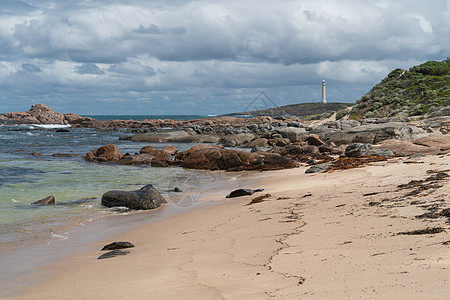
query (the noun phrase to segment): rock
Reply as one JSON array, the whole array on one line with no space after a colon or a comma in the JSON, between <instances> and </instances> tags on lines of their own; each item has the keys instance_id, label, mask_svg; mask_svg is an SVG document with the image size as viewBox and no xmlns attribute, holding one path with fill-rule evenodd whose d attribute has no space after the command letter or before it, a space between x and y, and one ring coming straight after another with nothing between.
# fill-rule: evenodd
<instances>
[{"instance_id":1,"label":"rock","mask_svg":"<svg viewBox=\"0 0 450 300\"><path fill-rule=\"evenodd\" d=\"M318 149L320 153L328 153L332 152L334 148L331 146L325 145L321 145Z\"/></svg>"},{"instance_id":2,"label":"rock","mask_svg":"<svg viewBox=\"0 0 450 300\"><path fill-rule=\"evenodd\" d=\"M251 170L274 170L297 167L298 163L292 160L273 153L251 153L243 151L228 149L226 149L221 146L213 146L197 145L176 157L183 160L182 166L185 168L197 169L220 170L234 171Z\"/></svg>"},{"instance_id":3,"label":"rock","mask_svg":"<svg viewBox=\"0 0 450 300\"><path fill-rule=\"evenodd\" d=\"M348 145L345 151L345 156L350 157L372 156L380 156L391 157L396 156L394 152L390 150L378 149L374 149L371 144L356 143Z\"/></svg>"},{"instance_id":4,"label":"rock","mask_svg":"<svg viewBox=\"0 0 450 300\"><path fill-rule=\"evenodd\" d=\"M55 204L55 197L52 195L45 198L39 200L32 203L30 204L35 205L51 205Z\"/></svg>"},{"instance_id":5,"label":"rock","mask_svg":"<svg viewBox=\"0 0 450 300\"><path fill-rule=\"evenodd\" d=\"M90 161L98 162L115 161L119 161L123 156L116 144L109 144L100 147L96 150L94 150L90 152L85 156L85 160Z\"/></svg>"},{"instance_id":6,"label":"rock","mask_svg":"<svg viewBox=\"0 0 450 300\"><path fill-rule=\"evenodd\" d=\"M231 147L242 146L247 143L251 142L255 137L255 135L250 133L241 133L239 134L234 134L226 135L221 138L220 143L226 147Z\"/></svg>"},{"instance_id":7,"label":"rock","mask_svg":"<svg viewBox=\"0 0 450 300\"><path fill-rule=\"evenodd\" d=\"M320 164L314 165L309 168L304 172L308 174L311 173L316 173L323 172L329 169L333 166L332 163L324 163Z\"/></svg>"},{"instance_id":8,"label":"rock","mask_svg":"<svg viewBox=\"0 0 450 300\"><path fill-rule=\"evenodd\" d=\"M165 150L162 150L156 149L150 146L145 146L140 150L140 154L145 154L150 155L155 157L155 159L162 161L167 161L169 158L169 152Z\"/></svg>"},{"instance_id":9,"label":"rock","mask_svg":"<svg viewBox=\"0 0 450 300\"><path fill-rule=\"evenodd\" d=\"M276 144L276 146L283 147L288 145L291 144L290 140L287 138L277 138L276 140L275 138Z\"/></svg>"},{"instance_id":10,"label":"rock","mask_svg":"<svg viewBox=\"0 0 450 300\"><path fill-rule=\"evenodd\" d=\"M257 147L267 147L268 145L268 139L266 138L256 138L245 145L245 146L250 148Z\"/></svg>"},{"instance_id":11,"label":"rock","mask_svg":"<svg viewBox=\"0 0 450 300\"><path fill-rule=\"evenodd\" d=\"M115 257L115 256L126 255L130 253L130 251L124 250L113 250L108 252L107 252L98 257L97 259L105 259Z\"/></svg>"},{"instance_id":12,"label":"rock","mask_svg":"<svg viewBox=\"0 0 450 300\"><path fill-rule=\"evenodd\" d=\"M288 128L282 128L276 129L276 132L282 135L282 137L287 138L292 142L298 142L303 140L303 139L307 134L306 130L302 128L290 127L286 127Z\"/></svg>"},{"instance_id":13,"label":"rock","mask_svg":"<svg viewBox=\"0 0 450 300\"><path fill-rule=\"evenodd\" d=\"M322 146L326 144L320 139L318 135L312 134L305 138L305 140L309 145L316 146Z\"/></svg>"},{"instance_id":14,"label":"rock","mask_svg":"<svg viewBox=\"0 0 450 300\"><path fill-rule=\"evenodd\" d=\"M182 190L180 188L176 187L173 189L173 192L182 192Z\"/></svg>"},{"instance_id":15,"label":"rock","mask_svg":"<svg viewBox=\"0 0 450 300\"><path fill-rule=\"evenodd\" d=\"M60 129L56 129L55 132L60 132L58 133L64 132L62 133L72 132L68 129L64 128L58 128Z\"/></svg>"},{"instance_id":16,"label":"rock","mask_svg":"<svg viewBox=\"0 0 450 300\"><path fill-rule=\"evenodd\" d=\"M154 167L169 167L168 161L164 161L156 159L155 159L151 162L151 166Z\"/></svg>"},{"instance_id":17,"label":"rock","mask_svg":"<svg viewBox=\"0 0 450 300\"><path fill-rule=\"evenodd\" d=\"M0 120L2 120L8 124L59 124L64 125L69 124L74 121L82 119L88 119L92 120L94 119L82 117L74 114L64 114L55 112L48 106L44 104L37 104L32 106L29 110L25 112L18 112L6 113L0 114Z\"/></svg>"},{"instance_id":18,"label":"rock","mask_svg":"<svg viewBox=\"0 0 450 300\"><path fill-rule=\"evenodd\" d=\"M133 243L120 241L118 242L114 242L104 246L101 250L102 251L110 250L114 250L130 248L134 247Z\"/></svg>"},{"instance_id":19,"label":"rock","mask_svg":"<svg viewBox=\"0 0 450 300\"><path fill-rule=\"evenodd\" d=\"M66 158L73 157L74 155L67 153L55 153L51 155L54 157L61 157Z\"/></svg>"},{"instance_id":20,"label":"rock","mask_svg":"<svg viewBox=\"0 0 450 300\"><path fill-rule=\"evenodd\" d=\"M179 139L186 138L190 136L190 134L183 130L166 130L168 131L160 132L154 132L122 137L119 139L124 140L128 140L140 142L159 143L165 142L176 141Z\"/></svg>"},{"instance_id":21,"label":"rock","mask_svg":"<svg viewBox=\"0 0 450 300\"><path fill-rule=\"evenodd\" d=\"M373 145L361 143L354 143L347 146L347 147L345 151L345 156L350 157L354 157L367 156L367 153L374 148L371 146Z\"/></svg>"},{"instance_id":22,"label":"rock","mask_svg":"<svg viewBox=\"0 0 450 300\"><path fill-rule=\"evenodd\" d=\"M427 154L431 155L442 154L450 153L450 135L445 135L443 136L431 136L417 139L409 141L391 140L385 140L374 146L378 149L395 151L397 156L410 156L418 154Z\"/></svg>"},{"instance_id":23,"label":"rock","mask_svg":"<svg viewBox=\"0 0 450 300\"><path fill-rule=\"evenodd\" d=\"M142 210L146 210L153 209L159 207L163 203L168 203L163 197L150 183L139 190L135 191L110 191L103 194L101 201L102 205L109 207L126 207L131 209Z\"/></svg>"},{"instance_id":24,"label":"rock","mask_svg":"<svg viewBox=\"0 0 450 300\"><path fill-rule=\"evenodd\" d=\"M404 123L396 122L391 123L369 124L354 127L350 129L339 132L336 132L332 134L326 134L328 142L333 142L338 145L356 143L364 143L375 144L383 140L394 139L407 140L422 137L429 135L425 130L412 125L408 125Z\"/></svg>"},{"instance_id":25,"label":"rock","mask_svg":"<svg viewBox=\"0 0 450 300\"><path fill-rule=\"evenodd\" d=\"M239 189L232 191L228 196L227 194L226 198L231 198L243 196L250 195L254 194L254 193L263 191L265 189L254 189L256 190L250 189Z\"/></svg>"},{"instance_id":26,"label":"rock","mask_svg":"<svg viewBox=\"0 0 450 300\"><path fill-rule=\"evenodd\" d=\"M256 170L268 171L271 170L279 170L284 169L297 168L300 164L296 161L286 157L284 157L276 153L261 152L257 153L261 156L262 163L261 164Z\"/></svg>"},{"instance_id":27,"label":"rock","mask_svg":"<svg viewBox=\"0 0 450 300\"><path fill-rule=\"evenodd\" d=\"M162 150L166 152L169 156L173 156L179 151L177 147L173 146L167 146L162 149Z\"/></svg>"},{"instance_id":28,"label":"rock","mask_svg":"<svg viewBox=\"0 0 450 300\"><path fill-rule=\"evenodd\" d=\"M152 164L155 159L155 157L151 155L147 154L138 154L134 155L126 155L121 158L117 163L122 165L126 165L145 164Z\"/></svg>"}]
</instances>

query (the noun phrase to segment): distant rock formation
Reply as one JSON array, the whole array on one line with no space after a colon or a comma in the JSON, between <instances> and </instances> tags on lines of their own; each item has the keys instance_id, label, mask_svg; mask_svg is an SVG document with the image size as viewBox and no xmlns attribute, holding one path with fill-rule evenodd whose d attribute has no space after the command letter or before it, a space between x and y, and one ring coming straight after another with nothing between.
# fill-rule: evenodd
<instances>
[{"instance_id":1,"label":"distant rock formation","mask_svg":"<svg viewBox=\"0 0 450 300\"><path fill-rule=\"evenodd\" d=\"M6 113L0 114L0 123L9 124L56 124L65 125L74 123L82 121L89 121L94 119L84 117L71 113L66 114L60 113L54 111L48 106L44 104L37 104L32 106L29 110L25 112L18 112Z\"/></svg>"}]
</instances>

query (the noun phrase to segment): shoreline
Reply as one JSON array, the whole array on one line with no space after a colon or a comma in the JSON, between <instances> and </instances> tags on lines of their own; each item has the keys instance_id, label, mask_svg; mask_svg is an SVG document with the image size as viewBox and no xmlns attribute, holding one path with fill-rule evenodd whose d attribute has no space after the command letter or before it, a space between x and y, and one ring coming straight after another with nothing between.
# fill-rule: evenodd
<instances>
[{"instance_id":1,"label":"shoreline","mask_svg":"<svg viewBox=\"0 0 450 300\"><path fill-rule=\"evenodd\" d=\"M138 227L167 219L175 215L197 210L201 210L213 206L222 205L227 200L221 191L215 191L216 185L206 187L202 186L202 195L196 195L199 199L190 199L186 192L175 195L194 202L180 202L172 196L166 195L168 203L153 210L132 210L123 214L99 215L93 219L76 219L79 221L52 230L52 236L40 237L40 239L26 242L21 242L18 247L10 246L1 250L0 263L3 270L0 276L0 298L14 295L17 290L23 289L34 284L38 274L46 274L45 270L71 256L91 248L91 244L98 242L107 238L112 238L117 235L134 229ZM246 185L253 185L252 172L234 173L227 174L218 170L214 176L219 177L229 185L230 189L237 188L237 183L241 181Z\"/></svg>"},{"instance_id":2,"label":"shoreline","mask_svg":"<svg viewBox=\"0 0 450 300\"><path fill-rule=\"evenodd\" d=\"M57 299L69 294L77 298L95 297L102 298L118 297L133 298L146 296L157 298L195 297L200 299L245 297L250 298L290 298L294 297L317 298L365 297L426 298L440 299L450 292L448 285L450 262L448 247L442 244L448 239L448 225L445 218L431 219L418 219L414 217L426 211L426 205L439 205L445 209L450 203L445 197L450 191L449 179L441 180L434 190L405 197L405 192L397 187L413 180L424 180L432 170L450 171L449 155L417 157L414 163L404 163L407 159L397 158L356 169L309 175L304 174L305 168L265 172L252 176L265 191L256 195L230 199L220 205L180 214L127 231L116 236L115 240L125 240L135 244L128 255L100 261L95 260L101 253L98 248L112 240L95 241L87 251L77 253L45 269L44 276L38 278L39 284L24 288L15 297L23 299ZM443 233L422 235L400 235L398 233L438 226L445 229ZM247 205L254 197L268 193L273 195L260 203Z\"/></svg>"}]
</instances>

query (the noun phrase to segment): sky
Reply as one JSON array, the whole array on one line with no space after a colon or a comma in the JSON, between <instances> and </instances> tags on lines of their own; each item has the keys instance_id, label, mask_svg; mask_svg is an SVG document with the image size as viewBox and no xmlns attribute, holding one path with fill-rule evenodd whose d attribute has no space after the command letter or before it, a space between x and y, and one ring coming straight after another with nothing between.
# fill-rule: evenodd
<instances>
[{"instance_id":1,"label":"sky","mask_svg":"<svg viewBox=\"0 0 450 300\"><path fill-rule=\"evenodd\" d=\"M443 60L450 56L450 0L299 0L295 1L217 0L202 1L178 0L165 1L139 0L52 0L0 0L0 112L27 111L32 104L43 103L60 112L86 115L111 114L218 114L264 108L266 102L268 106L318 101L321 97L322 79L327 82L327 101L332 102L354 102L366 93L392 70L398 68L406 69L429 60ZM263 91L271 100L261 102L255 99Z\"/></svg>"}]
</instances>

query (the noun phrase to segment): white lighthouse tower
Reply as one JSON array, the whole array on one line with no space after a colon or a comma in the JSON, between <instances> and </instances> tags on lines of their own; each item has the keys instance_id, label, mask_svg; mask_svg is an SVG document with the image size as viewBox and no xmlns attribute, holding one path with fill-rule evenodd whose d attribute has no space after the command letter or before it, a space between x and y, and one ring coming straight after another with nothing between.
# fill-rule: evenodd
<instances>
[{"instance_id":1,"label":"white lighthouse tower","mask_svg":"<svg viewBox=\"0 0 450 300\"><path fill-rule=\"evenodd\" d=\"M317 101L320 103L325 104L327 103L326 96L325 80L323 80L322 83L322 96L321 100Z\"/></svg>"}]
</instances>

